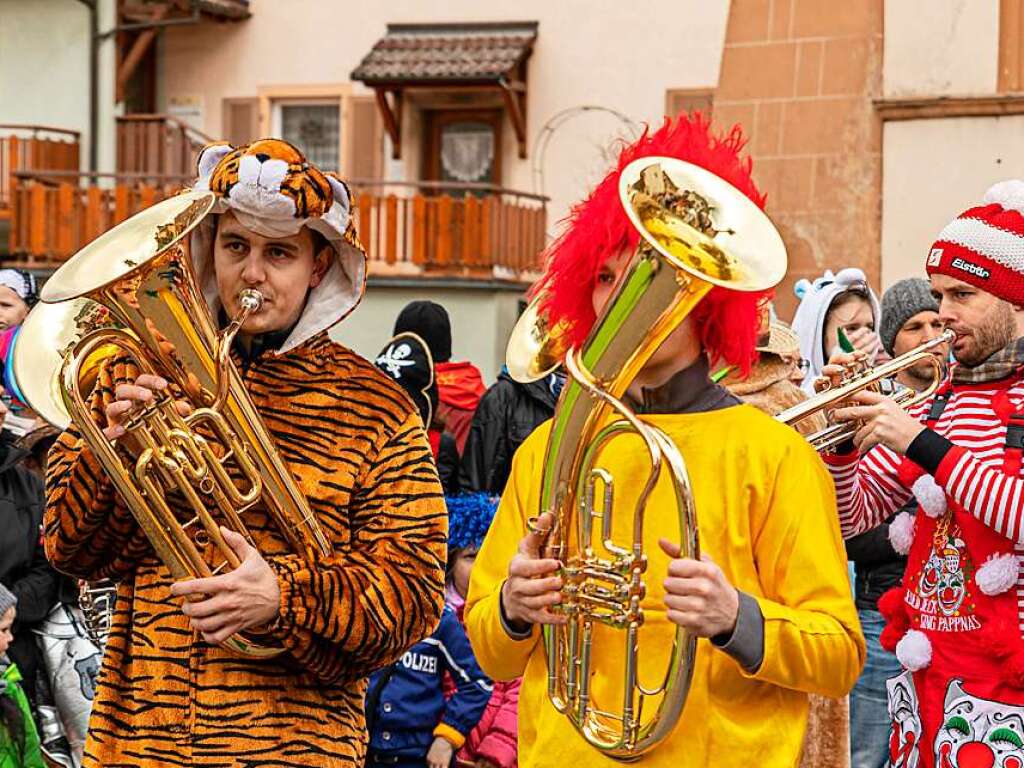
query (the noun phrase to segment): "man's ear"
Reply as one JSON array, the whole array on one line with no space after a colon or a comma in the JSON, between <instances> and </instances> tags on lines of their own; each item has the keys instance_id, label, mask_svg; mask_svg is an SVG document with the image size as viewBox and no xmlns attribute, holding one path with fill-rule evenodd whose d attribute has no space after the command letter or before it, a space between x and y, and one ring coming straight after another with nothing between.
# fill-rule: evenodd
<instances>
[{"instance_id":1,"label":"man's ear","mask_svg":"<svg viewBox=\"0 0 1024 768\"><path fill-rule=\"evenodd\" d=\"M323 247L314 255L314 268L310 283L310 288L314 288L318 286L323 279L329 269L334 249L330 243L325 243Z\"/></svg>"}]
</instances>

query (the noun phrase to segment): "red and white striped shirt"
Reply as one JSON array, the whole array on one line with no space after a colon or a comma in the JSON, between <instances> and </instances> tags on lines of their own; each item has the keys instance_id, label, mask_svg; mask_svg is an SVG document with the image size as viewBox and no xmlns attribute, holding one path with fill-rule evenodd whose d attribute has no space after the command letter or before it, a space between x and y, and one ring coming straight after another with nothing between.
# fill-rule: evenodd
<instances>
[{"instance_id":1,"label":"red and white striped shirt","mask_svg":"<svg viewBox=\"0 0 1024 768\"><path fill-rule=\"evenodd\" d=\"M1024 550L1024 477L1007 475L1003 469L1007 425L998 401L1006 396L1014 412L1024 412L1024 380L1018 379L1007 389L1007 380L991 383L954 385L953 394L932 430L952 442L934 473L935 480L948 496L985 525L1010 539L1020 551ZM903 457L883 446L877 446L861 456L854 454L823 457L835 481L841 529L844 537L848 538L881 524L911 498L911 491L899 480L898 469ZM913 416L923 422L931 405L931 400L910 410Z\"/></svg>"}]
</instances>

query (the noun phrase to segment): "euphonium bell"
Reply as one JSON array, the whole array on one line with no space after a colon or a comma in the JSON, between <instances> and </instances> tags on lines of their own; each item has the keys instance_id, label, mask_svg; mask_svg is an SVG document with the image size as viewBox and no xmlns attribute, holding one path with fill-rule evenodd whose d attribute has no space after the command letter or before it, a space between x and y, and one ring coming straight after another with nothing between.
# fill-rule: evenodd
<instances>
[{"instance_id":1,"label":"euphonium bell","mask_svg":"<svg viewBox=\"0 0 1024 768\"><path fill-rule=\"evenodd\" d=\"M538 378L564 362L568 377L555 411L546 453L538 513L552 512L556 523L546 536L543 556L559 560L563 586L559 610L569 619L566 625L544 625L543 636L547 658L549 699L591 744L611 758L632 761L658 745L674 729L684 706L693 670L696 638L677 626L665 675L650 684L640 679L640 629L644 622L646 555L643 548L643 510L660 477L667 476L675 493L682 557L700 557L694 502L682 454L663 432L631 411L620 398L650 357L714 285L742 291L759 291L777 284L786 270L786 252L781 238L768 217L738 189L703 168L671 157L644 157L633 162L620 173L619 198L642 240L581 349L567 349L561 328L550 329L540 308L542 299L535 299L514 329L507 350L507 368L520 382ZM639 435L651 468L636 505L629 511L631 540L613 542L614 469L600 466L601 451L610 440L626 433ZM596 624L623 631L623 644L611 652L624 658L623 698L619 706L592 697Z\"/></svg>"},{"instance_id":2,"label":"euphonium bell","mask_svg":"<svg viewBox=\"0 0 1024 768\"><path fill-rule=\"evenodd\" d=\"M174 580L212 576L241 564L220 533L221 523L253 541L242 518L247 510L262 504L293 550L310 562L331 552L330 544L256 410L229 355L231 342L247 315L258 310L263 298L255 291L244 291L242 313L219 332L202 296L189 253L189 235L215 204L213 193L190 191L158 203L110 230L77 253L46 282L39 303L25 320L15 353L15 377L33 410L62 429L72 422L96 456ZM101 365L115 357L132 362L140 373L158 374L193 408L187 417L180 416L170 393L159 394L126 423L127 434L109 441L91 415L88 400ZM273 656L284 650L236 633L223 646L240 654L260 657ZM201 551L212 540L222 560L211 568ZM181 520L166 498L173 493L188 512Z\"/></svg>"}]
</instances>

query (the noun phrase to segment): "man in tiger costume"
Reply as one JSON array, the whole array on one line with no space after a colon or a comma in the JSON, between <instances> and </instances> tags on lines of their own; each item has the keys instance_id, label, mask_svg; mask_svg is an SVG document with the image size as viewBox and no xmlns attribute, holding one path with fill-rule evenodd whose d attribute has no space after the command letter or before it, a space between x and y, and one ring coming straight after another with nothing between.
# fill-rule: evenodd
<instances>
[{"instance_id":1,"label":"man in tiger costume","mask_svg":"<svg viewBox=\"0 0 1024 768\"><path fill-rule=\"evenodd\" d=\"M74 426L62 434L50 455L45 524L46 553L59 569L83 579L114 578L121 583L92 713L84 764L90 768L122 766L354 766L363 764L365 679L435 629L442 609L447 525L443 498L418 412L401 388L365 360L329 339L327 331L358 303L364 287L365 255L355 235L349 194L344 184L309 165L299 151L280 140L263 140L238 149L214 144L200 154L198 187L217 194L216 208L193 234L192 256L207 302L221 324L237 313L240 290L256 287L266 303L243 324L232 355L245 386L332 545L332 554L311 567L290 549L261 506L245 513L257 548L229 530L224 535L242 562L238 569L212 578L174 583ZM116 363L103 368L92 397L93 412L110 439L120 437L127 416L168 383ZM273 659L240 658L217 645L232 633L252 628L287 650Z\"/></svg>"}]
</instances>

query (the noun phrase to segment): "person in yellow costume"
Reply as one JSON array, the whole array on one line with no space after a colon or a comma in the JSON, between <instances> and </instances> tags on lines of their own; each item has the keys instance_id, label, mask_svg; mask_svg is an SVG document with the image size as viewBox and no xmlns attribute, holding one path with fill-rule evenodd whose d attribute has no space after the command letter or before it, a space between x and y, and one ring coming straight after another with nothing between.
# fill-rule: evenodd
<instances>
[{"instance_id":1,"label":"person in yellow costume","mask_svg":"<svg viewBox=\"0 0 1024 768\"><path fill-rule=\"evenodd\" d=\"M692 683L682 716L668 738L644 756L643 766L794 766L798 762L807 716L809 692L837 698L849 693L864 663L865 647L850 591L831 478L815 452L796 432L736 399L709 378L710 366L731 365L748 372L756 353L759 309L769 297L715 287L652 357L627 390L626 402L669 436L685 458L694 493L703 559L680 558L678 513L670 485L660 482L646 508L644 548L649 557L639 673L642 684L654 687L663 677L677 624L699 637ZM549 422L538 428L516 453L507 489L475 563L465 611L467 631L481 668L497 681L523 676L519 706L519 765L575 767L619 764L592 748L548 700L546 662L540 626L565 620L554 608L560 596L556 561L540 557L542 536L528 531L527 520L537 512ZM723 137L712 136L707 120L696 116L671 121L622 150L617 166L572 213L566 230L548 252L547 270L539 285L550 324L567 323L571 344L582 342L627 264L639 239L618 203L618 176L638 156L668 155L697 164L722 177L763 207L763 199L750 178L750 161L739 157L744 142L738 127ZM597 707L613 708L622 702L624 633L597 623L594 630L592 700ZM631 510L647 472L643 446L636 436L619 436L604 449L600 464L615 475L616 510ZM633 523L619 513L614 532L622 541ZM539 517L536 528L551 528L550 512Z\"/></svg>"}]
</instances>

